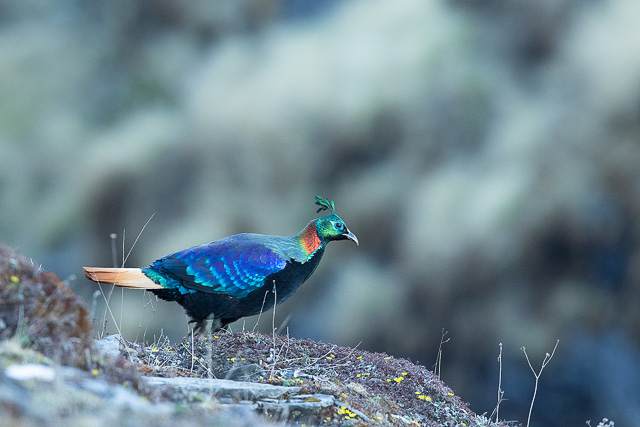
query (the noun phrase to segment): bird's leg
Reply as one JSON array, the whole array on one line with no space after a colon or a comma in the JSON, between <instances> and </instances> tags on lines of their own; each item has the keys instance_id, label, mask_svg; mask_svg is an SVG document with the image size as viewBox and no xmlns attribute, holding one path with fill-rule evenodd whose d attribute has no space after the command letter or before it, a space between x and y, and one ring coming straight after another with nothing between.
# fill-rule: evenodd
<instances>
[{"instance_id":1,"label":"bird's leg","mask_svg":"<svg viewBox=\"0 0 640 427\"><path fill-rule=\"evenodd\" d=\"M211 332L220 328L214 328L215 325L212 323L219 323L219 321L209 319L205 318L205 319L194 320L195 326L193 330L193 334L203 336L207 336L211 334Z\"/></svg>"},{"instance_id":2,"label":"bird's leg","mask_svg":"<svg viewBox=\"0 0 640 427\"><path fill-rule=\"evenodd\" d=\"M205 319L203 320L195 321L195 325L193 329L190 334L196 335L200 335L206 328L207 324L207 320Z\"/></svg>"}]
</instances>

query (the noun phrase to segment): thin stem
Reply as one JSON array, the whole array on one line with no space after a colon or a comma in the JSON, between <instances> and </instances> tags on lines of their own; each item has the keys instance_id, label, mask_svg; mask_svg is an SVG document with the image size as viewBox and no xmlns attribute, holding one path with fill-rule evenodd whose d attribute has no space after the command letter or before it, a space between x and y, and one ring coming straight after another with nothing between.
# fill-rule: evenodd
<instances>
[{"instance_id":1,"label":"thin stem","mask_svg":"<svg viewBox=\"0 0 640 427\"><path fill-rule=\"evenodd\" d=\"M131 247L129 251L123 261L122 268L125 264L133 250L137 242L141 236L147 226L153 218L155 215L155 213L153 213L146 222L138 234ZM124 232L123 234L123 255L124 253Z\"/></svg>"},{"instance_id":2,"label":"thin stem","mask_svg":"<svg viewBox=\"0 0 640 427\"><path fill-rule=\"evenodd\" d=\"M446 334L447 336L448 331L447 331L443 328L441 332L441 338L438 351L437 356L436 362L434 366L434 372L439 379L440 379L441 370L442 352L442 348L443 344L449 342L450 338L445 339Z\"/></svg>"},{"instance_id":3,"label":"thin stem","mask_svg":"<svg viewBox=\"0 0 640 427\"><path fill-rule=\"evenodd\" d=\"M262 305L255 324L252 330L254 333L259 323L261 316L263 312L264 306L268 292L267 290L264 295Z\"/></svg>"},{"instance_id":4,"label":"thin stem","mask_svg":"<svg viewBox=\"0 0 640 427\"><path fill-rule=\"evenodd\" d=\"M497 403L495 411L496 415L496 419L495 420L497 424L499 421L499 407L503 397L504 393L501 388L502 370L502 350L503 346L502 343L499 343L499 353L498 357L499 367L499 375L497 395Z\"/></svg>"},{"instance_id":5,"label":"thin stem","mask_svg":"<svg viewBox=\"0 0 640 427\"><path fill-rule=\"evenodd\" d=\"M544 358L540 369L537 373L534 369L527 354L524 345L521 349L523 352L530 368L533 373L535 378L535 382L534 391L528 415L527 422L527 427L529 427L530 423L530 419L537 392L539 379L543 370L550 361L554 354L559 343L558 339L551 354L547 353Z\"/></svg>"},{"instance_id":6,"label":"thin stem","mask_svg":"<svg viewBox=\"0 0 640 427\"><path fill-rule=\"evenodd\" d=\"M277 297L276 282L277 281L273 280L273 284L274 302L272 317L272 325L273 345L273 346L275 350L276 342L276 335L275 320L275 316L277 301Z\"/></svg>"}]
</instances>

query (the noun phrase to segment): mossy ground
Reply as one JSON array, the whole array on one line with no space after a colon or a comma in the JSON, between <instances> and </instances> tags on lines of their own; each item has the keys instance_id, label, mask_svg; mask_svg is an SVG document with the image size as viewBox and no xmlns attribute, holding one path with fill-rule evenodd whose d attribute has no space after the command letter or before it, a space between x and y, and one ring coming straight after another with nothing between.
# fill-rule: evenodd
<instances>
[{"instance_id":1,"label":"mossy ground","mask_svg":"<svg viewBox=\"0 0 640 427\"><path fill-rule=\"evenodd\" d=\"M145 374L168 376L210 377L223 378L233 368L252 365L260 366L262 374L255 378L257 382L280 385L301 386L304 393L320 393L333 395L342 405L325 414L321 422L333 424L357 424L371 421L386 425L414 425L429 426L458 425L462 426L493 425L485 418L476 414L426 367L382 353L376 353L309 340L247 332L231 333L221 331L206 337L192 336L174 344L164 343L145 346L141 351L143 356L140 368Z\"/></svg>"}]
</instances>

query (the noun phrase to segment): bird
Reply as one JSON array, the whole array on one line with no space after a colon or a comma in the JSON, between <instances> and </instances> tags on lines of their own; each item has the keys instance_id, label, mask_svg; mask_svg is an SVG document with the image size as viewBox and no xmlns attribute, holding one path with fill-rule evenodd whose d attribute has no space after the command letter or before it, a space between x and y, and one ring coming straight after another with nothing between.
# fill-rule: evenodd
<instances>
[{"instance_id":1,"label":"bird","mask_svg":"<svg viewBox=\"0 0 640 427\"><path fill-rule=\"evenodd\" d=\"M329 241L350 240L359 245L359 241L337 214L333 200L316 196L317 213L328 210L330 214L310 221L297 235L291 236L266 235L253 233L241 233L165 255L144 268L117 268L83 267L84 275L92 281L127 288L148 290L163 300L176 302L184 308L190 323L194 323L193 334L213 333L241 318L258 314L288 300L311 275L318 265Z\"/></svg>"}]
</instances>

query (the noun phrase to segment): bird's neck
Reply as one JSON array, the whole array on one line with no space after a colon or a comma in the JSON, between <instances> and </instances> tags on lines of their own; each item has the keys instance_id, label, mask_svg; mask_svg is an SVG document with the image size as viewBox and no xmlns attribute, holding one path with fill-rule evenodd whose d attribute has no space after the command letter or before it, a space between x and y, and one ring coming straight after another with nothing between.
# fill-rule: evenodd
<instances>
[{"instance_id":1,"label":"bird's neck","mask_svg":"<svg viewBox=\"0 0 640 427\"><path fill-rule=\"evenodd\" d=\"M316 251L321 248L324 247L325 243L322 238L318 234L315 221L311 221L298 235L297 237L299 240L301 245L309 258L311 258Z\"/></svg>"}]
</instances>

